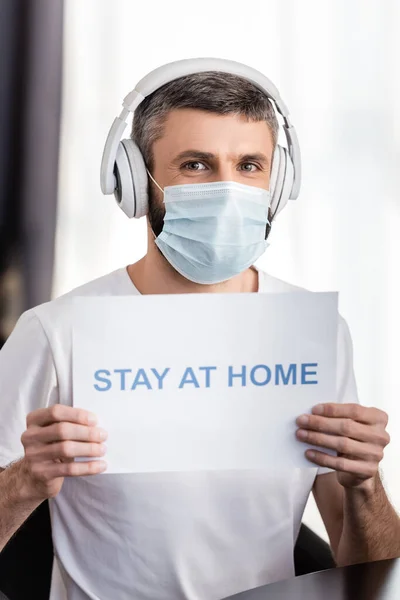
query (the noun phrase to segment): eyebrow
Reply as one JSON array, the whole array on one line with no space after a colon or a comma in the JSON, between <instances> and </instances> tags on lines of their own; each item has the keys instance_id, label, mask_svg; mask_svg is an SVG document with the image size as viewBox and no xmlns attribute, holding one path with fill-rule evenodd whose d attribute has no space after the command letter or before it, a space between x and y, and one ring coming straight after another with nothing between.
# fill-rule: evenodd
<instances>
[{"instance_id":1,"label":"eyebrow","mask_svg":"<svg viewBox=\"0 0 400 600\"><path fill-rule=\"evenodd\" d=\"M201 151L193 149L189 149L182 152L178 154L175 158L173 162L175 163L181 160L186 158L190 158L198 160L214 160L218 157L215 154L208 152ZM265 154L261 153L247 153L236 156L241 161L257 161L266 165L266 166L270 166L270 162Z\"/></svg>"}]
</instances>

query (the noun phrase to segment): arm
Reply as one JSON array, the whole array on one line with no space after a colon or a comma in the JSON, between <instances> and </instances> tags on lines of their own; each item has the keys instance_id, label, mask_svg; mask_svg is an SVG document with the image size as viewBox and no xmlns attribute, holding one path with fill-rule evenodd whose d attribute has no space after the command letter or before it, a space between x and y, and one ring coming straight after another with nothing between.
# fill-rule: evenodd
<instances>
[{"instance_id":1,"label":"arm","mask_svg":"<svg viewBox=\"0 0 400 600\"><path fill-rule=\"evenodd\" d=\"M377 474L369 493L359 489L345 489L339 484L335 472L316 477L313 494L328 534L336 562L340 566L361 562L366 562L400 556L400 520L388 499L379 476Z\"/></svg>"},{"instance_id":2,"label":"arm","mask_svg":"<svg viewBox=\"0 0 400 600\"><path fill-rule=\"evenodd\" d=\"M101 457L104 453L104 447L101 442L107 437L104 431L93 426L95 422L87 411L67 406L57 404L49 408L37 409L27 416L27 428L21 439L25 452L24 457L0 473L0 552L14 534L34 510L46 499L54 497L60 492L65 476L84 476L93 475L104 471L107 465L101 460L78 462L73 461L75 457Z\"/></svg>"},{"instance_id":3,"label":"arm","mask_svg":"<svg viewBox=\"0 0 400 600\"><path fill-rule=\"evenodd\" d=\"M343 529L339 545L337 557L338 563L340 565L386 559L400 556L400 520L388 499L378 473L366 486L345 489L344 498L344 516Z\"/></svg>"},{"instance_id":4,"label":"arm","mask_svg":"<svg viewBox=\"0 0 400 600\"><path fill-rule=\"evenodd\" d=\"M30 515L39 505L41 501L29 499L24 494L20 484L23 480L22 461L18 461L6 469L1 469L0 474L0 553L11 538Z\"/></svg>"},{"instance_id":5,"label":"arm","mask_svg":"<svg viewBox=\"0 0 400 600\"><path fill-rule=\"evenodd\" d=\"M375 408L368 408L353 404L324 404L313 410L314 415L308 415L308 423L297 422L303 427L297 433L298 438L310 444L336 450L338 455L334 456L318 451L307 451L306 455L309 460L318 465L333 469L337 472L317 477L313 491L316 502L329 535L337 564L342 566L354 563L386 559L400 556L400 519L388 499L379 476L379 464L383 457L383 449L389 442L389 435L385 432L388 419L386 413Z\"/></svg>"}]
</instances>

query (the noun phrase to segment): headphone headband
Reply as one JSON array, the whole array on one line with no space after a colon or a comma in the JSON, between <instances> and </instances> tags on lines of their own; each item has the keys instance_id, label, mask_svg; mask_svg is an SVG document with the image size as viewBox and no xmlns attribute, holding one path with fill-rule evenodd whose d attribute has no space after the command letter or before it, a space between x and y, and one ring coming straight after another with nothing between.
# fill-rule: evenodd
<instances>
[{"instance_id":1,"label":"headphone headband","mask_svg":"<svg viewBox=\"0 0 400 600\"><path fill-rule=\"evenodd\" d=\"M114 174L114 166L120 141L127 124L126 120L129 114L134 112L137 107L146 97L165 84L186 75L209 71L216 71L230 73L245 78L256 86L272 100L284 120L283 128L287 139L288 151L294 167L293 183L289 198L295 200L299 195L301 179L301 163L299 143L295 129L289 121L289 112L278 91L274 84L258 70L244 64L231 60L215 58L192 58L171 62L154 69L140 80L132 91L124 98L122 111L119 117L115 118L108 134L102 158L100 182L103 194L113 194L116 187L116 180Z\"/></svg>"},{"instance_id":2,"label":"headphone headband","mask_svg":"<svg viewBox=\"0 0 400 600\"><path fill-rule=\"evenodd\" d=\"M156 68L141 79L136 85L134 90L128 94L124 100L123 105L128 111L133 112L139 103L146 97L165 84L181 77L195 73L214 71L229 73L240 76L250 81L270 98L274 101L280 113L283 117L288 117L289 113L288 108L280 97L279 91L273 83L265 76L254 68L235 61L225 59L213 58L201 58L184 59L166 64Z\"/></svg>"}]
</instances>

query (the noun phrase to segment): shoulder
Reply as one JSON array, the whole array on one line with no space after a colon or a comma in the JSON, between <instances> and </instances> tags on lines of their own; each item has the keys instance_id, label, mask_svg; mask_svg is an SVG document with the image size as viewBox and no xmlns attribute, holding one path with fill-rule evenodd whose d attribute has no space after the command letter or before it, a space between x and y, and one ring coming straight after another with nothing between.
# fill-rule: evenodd
<instances>
[{"instance_id":1,"label":"shoulder","mask_svg":"<svg viewBox=\"0 0 400 600\"><path fill-rule=\"evenodd\" d=\"M337 365L339 385L344 385L344 382L352 378L353 362L353 348L351 336L348 324L339 312L338 317L337 340ZM262 270L258 269L259 277L259 293L313 292L316 290L312 290L298 286L275 277Z\"/></svg>"},{"instance_id":2,"label":"shoulder","mask_svg":"<svg viewBox=\"0 0 400 600\"><path fill-rule=\"evenodd\" d=\"M21 314L13 330L2 349L2 361L4 365L6 354L15 359L14 353L21 355L26 352L38 355L45 352L53 354L56 348L67 351L70 345L72 318L73 298L80 296L108 296L134 293L134 286L130 283L129 276L124 267L84 284L57 298L32 308Z\"/></svg>"},{"instance_id":3,"label":"shoulder","mask_svg":"<svg viewBox=\"0 0 400 600\"><path fill-rule=\"evenodd\" d=\"M271 293L310 292L312 293L316 291L307 288L301 287L275 277L260 269L257 269L259 274L259 293ZM351 340L348 326L344 318L339 313L338 318L338 336L343 341L347 343Z\"/></svg>"},{"instance_id":4,"label":"shoulder","mask_svg":"<svg viewBox=\"0 0 400 600\"><path fill-rule=\"evenodd\" d=\"M65 325L69 326L71 321L73 301L74 297L103 296L110 296L126 294L130 292L128 279L129 277L124 267L90 281L50 301L37 306L31 310L36 316L39 321L46 332L52 330L55 326L59 329ZM133 283L132 290L134 290Z\"/></svg>"}]
</instances>

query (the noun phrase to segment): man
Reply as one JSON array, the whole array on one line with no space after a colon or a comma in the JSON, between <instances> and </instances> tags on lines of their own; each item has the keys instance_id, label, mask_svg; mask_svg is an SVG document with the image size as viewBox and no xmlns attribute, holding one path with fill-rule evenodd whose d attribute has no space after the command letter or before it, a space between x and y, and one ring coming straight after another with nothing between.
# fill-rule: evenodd
<instances>
[{"instance_id":1,"label":"man","mask_svg":"<svg viewBox=\"0 0 400 600\"><path fill-rule=\"evenodd\" d=\"M384 491L377 470L390 436L386 433L387 415L378 409L359 406L352 369L351 341L346 324L341 319L338 331L338 370L337 403L318 405L311 415L299 416L297 439L338 451L338 456L307 452L311 468L280 472L248 471L110 475L95 477L105 469L103 461L74 462L75 457L106 457L105 432L96 427L96 417L72 405L71 358L71 298L76 295L110 295L297 291L295 287L245 265L249 242L238 246L228 262L218 243L231 235L226 223L241 221L244 236L256 208L248 204L244 196L267 198L278 126L274 110L267 97L249 81L233 74L205 72L187 75L164 85L144 99L135 111L132 135L143 155L149 175L148 253L136 263L91 282L54 301L24 313L0 355L0 466L12 465L0 474L0 549L42 500L50 498L54 545L56 558L51 598L95 599L141 600L216 599L293 575L293 549L308 494L313 490L338 565L382 559L400 555L400 522ZM199 206L205 215L206 231L197 229L189 196L184 195L183 218L184 227L179 236L169 222L173 210L167 202L167 190L187 194L194 183L200 190L222 189L244 192L235 196L235 219L230 204L219 200L217 210L209 196ZM273 216L265 203L263 228L268 234ZM234 272L228 279L224 275L231 268Z\"/></svg>"}]
</instances>

